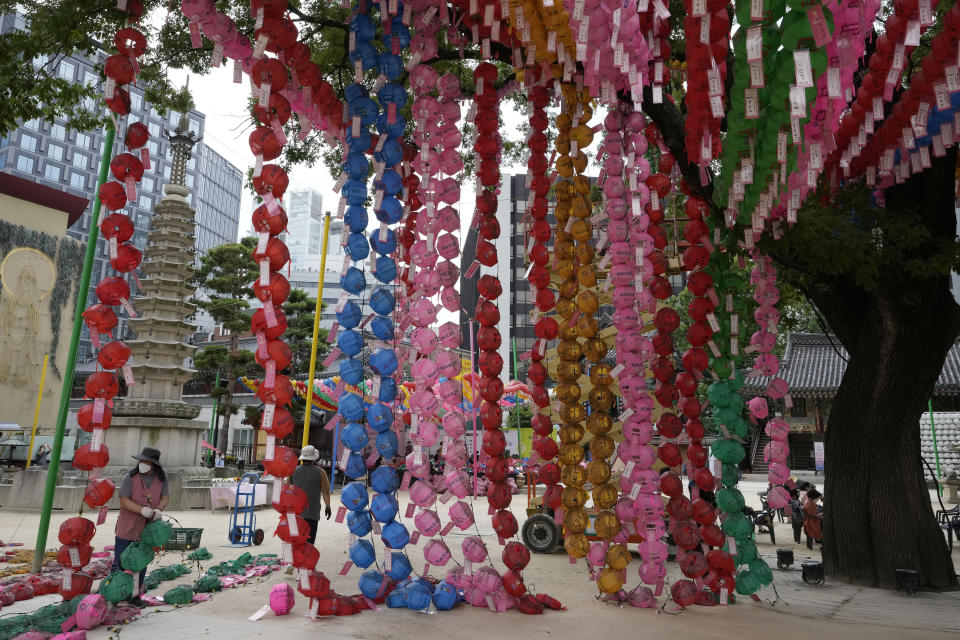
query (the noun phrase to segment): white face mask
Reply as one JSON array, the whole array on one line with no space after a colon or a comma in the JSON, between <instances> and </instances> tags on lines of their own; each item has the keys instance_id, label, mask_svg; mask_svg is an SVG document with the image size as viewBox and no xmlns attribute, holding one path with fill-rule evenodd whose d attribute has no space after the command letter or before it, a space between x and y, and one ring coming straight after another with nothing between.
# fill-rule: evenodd
<instances>
[{"instance_id":1,"label":"white face mask","mask_svg":"<svg viewBox=\"0 0 960 640\"><path fill-rule=\"evenodd\" d=\"M152 468L151 465L141 462L138 464L138 468L139 472L145 474L150 472Z\"/></svg>"}]
</instances>

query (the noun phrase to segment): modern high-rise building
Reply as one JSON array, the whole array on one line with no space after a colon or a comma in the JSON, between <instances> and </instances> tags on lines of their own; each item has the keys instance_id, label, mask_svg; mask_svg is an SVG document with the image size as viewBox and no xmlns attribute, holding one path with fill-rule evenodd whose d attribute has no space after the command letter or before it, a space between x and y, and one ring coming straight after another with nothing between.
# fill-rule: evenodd
<instances>
[{"instance_id":1,"label":"modern high-rise building","mask_svg":"<svg viewBox=\"0 0 960 640\"><path fill-rule=\"evenodd\" d=\"M324 222L323 199L319 192L310 188L290 188L285 195L285 208L288 218L287 231L284 238L290 252L292 268L302 270L319 270L321 261ZM342 220L332 218L330 233L331 239L328 248L327 269L339 271L342 264L343 252L338 241L334 242L335 237L339 240L339 233L342 228Z\"/></svg>"},{"instance_id":2,"label":"modern high-rise building","mask_svg":"<svg viewBox=\"0 0 960 640\"><path fill-rule=\"evenodd\" d=\"M91 202L81 219L66 232L70 236L84 241L89 231L104 137L103 130L79 131L67 128L63 120L48 121L36 119L26 122L0 139L0 170L67 192L89 198ZM196 211L196 249L198 257L216 245L236 241L243 176L241 170L200 142L187 166L186 185L191 191L188 202ZM205 115L195 110L183 114L173 111L162 114L145 101L143 91L135 86L130 86L131 114L122 120L121 129L116 138L114 153L121 153L124 128L134 122L144 122L151 136L148 144L151 166L137 185L137 200L128 204L125 211L134 222L135 232L132 241L142 251L145 247L154 205L162 198L162 186L169 180L172 158L169 143L163 133L164 129L174 130L182 118L186 118L189 131L203 136ZM103 81L94 64L103 62L107 54L101 52L92 57L77 56L34 59L34 67L69 82L99 87ZM95 301L93 286L102 278L111 274L107 242L100 238L93 270L88 302ZM20 14L0 15L0 33L26 29L27 25ZM93 353L88 334L83 331L79 352L80 359L91 357ZM193 321L212 329L212 320L199 311ZM81 106L92 111L103 109L102 104L87 98ZM125 320L121 320L116 335L126 336Z\"/></svg>"},{"instance_id":3,"label":"modern high-rise building","mask_svg":"<svg viewBox=\"0 0 960 640\"><path fill-rule=\"evenodd\" d=\"M460 287L462 308L460 314L462 337L461 349L470 350L470 321L474 318L478 296L476 284L481 272L496 275L500 280L503 292L499 301L500 320L497 326L503 339L498 353L509 366L503 370L509 373L509 379L522 379L514 367L513 350L520 354L532 348L535 338L531 313L533 309L533 297L530 285L526 278L526 248L528 221L526 214L530 191L526 185L526 174L504 175L498 201L497 217L501 222L501 236L494 242L499 260L495 268L480 267L480 271L469 279L463 276L474 261L477 241L477 230L472 228L467 233L462 254ZM547 219L553 224L553 202L551 201ZM507 218L509 214L509 225L504 224ZM525 370L521 362L520 371ZM552 247L552 241L547 245Z\"/></svg>"}]
</instances>

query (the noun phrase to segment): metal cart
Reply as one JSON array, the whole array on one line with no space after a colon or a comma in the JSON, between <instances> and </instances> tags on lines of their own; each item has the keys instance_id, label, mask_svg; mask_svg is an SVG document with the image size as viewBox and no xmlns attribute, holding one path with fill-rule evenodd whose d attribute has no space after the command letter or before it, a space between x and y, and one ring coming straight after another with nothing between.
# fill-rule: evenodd
<instances>
[{"instance_id":1,"label":"metal cart","mask_svg":"<svg viewBox=\"0 0 960 640\"><path fill-rule=\"evenodd\" d=\"M235 498L235 506L230 518L228 533L228 539L232 546L241 546L260 545L264 538L264 530L256 528L255 504L256 486L260 478L259 473L246 473L240 478Z\"/></svg>"}]
</instances>

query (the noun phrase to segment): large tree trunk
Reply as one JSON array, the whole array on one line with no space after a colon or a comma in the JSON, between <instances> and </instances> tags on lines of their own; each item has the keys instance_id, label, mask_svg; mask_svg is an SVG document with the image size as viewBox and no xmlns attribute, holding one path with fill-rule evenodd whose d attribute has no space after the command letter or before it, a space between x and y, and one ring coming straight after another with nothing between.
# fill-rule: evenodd
<instances>
[{"instance_id":1,"label":"large tree trunk","mask_svg":"<svg viewBox=\"0 0 960 640\"><path fill-rule=\"evenodd\" d=\"M958 583L944 535L935 521L920 455L920 414L925 410L947 354L960 330L960 309L951 295L949 276L912 277L901 264L883 265L877 284L869 289L841 279L805 288L849 353L849 362L826 427L823 558L827 575L858 584L894 586L895 568L920 571L924 584L938 588ZM913 257L933 259L939 242L953 242L956 235L952 170L955 153L925 172L886 192L888 210L920 213L931 238Z\"/></svg>"}]
</instances>

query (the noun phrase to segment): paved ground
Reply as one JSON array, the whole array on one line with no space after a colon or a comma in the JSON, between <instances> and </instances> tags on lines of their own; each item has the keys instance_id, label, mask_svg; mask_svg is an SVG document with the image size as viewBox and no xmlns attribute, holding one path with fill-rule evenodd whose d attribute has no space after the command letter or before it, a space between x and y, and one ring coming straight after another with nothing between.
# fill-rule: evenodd
<instances>
[{"instance_id":1,"label":"paved ground","mask_svg":"<svg viewBox=\"0 0 960 640\"><path fill-rule=\"evenodd\" d=\"M747 600L730 607L692 608L677 614L617 607L599 602L582 564L571 566L563 553L535 556L524 574L528 585L558 598L568 610L527 617L515 611L498 614L461 604L453 611L427 615L405 610L383 609L350 617L318 619L315 623L304 617L307 601L299 596L293 613L284 617L269 615L254 623L246 618L266 603L271 586L284 579L294 585L293 577L277 573L247 586L215 594L212 601L181 608L150 608L147 615L116 631L101 629L88 634L90 640L157 638L168 640L203 638L308 638L321 633L329 639L456 637L473 628L481 632L470 635L481 638L501 638L510 635L527 638L591 638L636 637L640 628L644 637L709 639L767 636L779 638L863 638L868 640L956 637L960 630L960 592L903 597L891 592L831 583L813 588L800 580L799 562L820 555L794 543L789 524L777 525L777 545L772 545L766 535L757 540L761 553L774 563L776 548L794 548L797 570L776 571L775 588L762 591L760 603ZM340 593L356 593L357 568L344 577L336 575L346 559L347 527L332 521L321 521L319 532L320 565ZM218 561L234 558L245 550L226 547L227 511L173 512L183 526L204 527L203 543ZM0 540L33 543L39 515L0 511ZM279 552L279 541L271 536L277 517L270 509L258 511L259 525L268 533L264 545L251 551ZM5 608L0 616L33 609L58 599L50 595ZM111 543L115 512L99 530L93 544L98 548ZM476 505L481 534L493 534L484 506ZM150 569L181 561L181 553L172 551L159 558ZM760 484L744 483L744 494L755 504ZM452 533L446 539L458 558L461 537ZM51 541L60 523L71 514L53 514ZM515 513L520 519L525 501L521 495L515 501ZM419 552L413 551L410 558L422 561ZM178 583L163 583L163 591ZM960 567L960 550L953 555Z\"/></svg>"}]
</instances>

